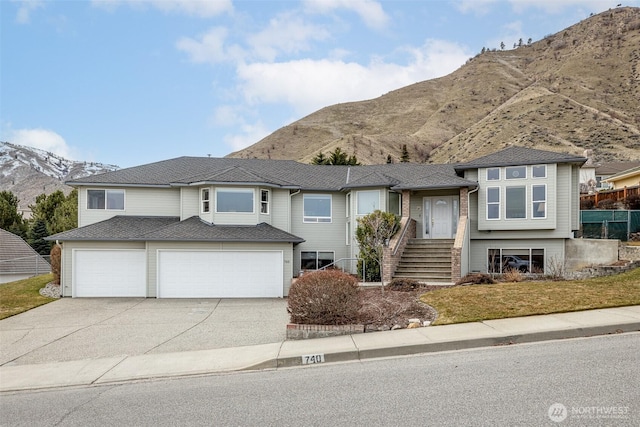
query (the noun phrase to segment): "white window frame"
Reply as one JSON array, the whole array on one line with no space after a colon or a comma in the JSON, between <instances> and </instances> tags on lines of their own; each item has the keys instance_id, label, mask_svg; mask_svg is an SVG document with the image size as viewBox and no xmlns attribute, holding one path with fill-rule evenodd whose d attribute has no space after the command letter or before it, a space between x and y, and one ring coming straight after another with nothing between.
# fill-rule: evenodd
<instances>
[{"instance_id":1,"label":"white window frame","mask_svg":"<svg viewBox=\"0 0 640 427\"><path fill-rule=\"evenodd\" d=\"M126 210L126 193L124 189L87 189L87 193L86 210L103 210L122 211ZM89 203L90 199L89 192L98 192L96 191L102 192L104 196L104 207L100 208L90 208ZM108 203L109 199L109 193L122 193L122 208L110 208Z\"/></svg>"},{"instance_id":2,"label":"white window frame","mask_svg":"<svg viewBox=\"0 0 640 427\"><path fill-rule=\"evenodd\" d=\"M361 216L368 215L376 210L380 210L380 190L363 190L356 192L356 215ZM361 204L360 195L369 194L367 193L371 194L375 193L377 196L377 206L372 210L361 210Z\"/></svg>"},{"instance_id":3,"label":"white window frame","mask_svg":"<svg viewBox=\"0 0 640 427\"><path fill-rule=\"evenodd\" d=\"M547 177L547 165L545 164L541 164L543 165L533 165L531 168L531 175L532 179L543 179ZM536 176L534 172L537 168L542 168L542 169L544 172L545 173L541 176Z\"/></svg>"},{"instance_id":4,"label":"white window frame","mask_svg":"<svg viewBox=\"0 0 640 427\"><path fill-rule=\"evenodd\" d=\"M527 178L527 167L525 166L508 166L510 167L505 167L505 178L506 180L525 179ZM520 176L519 172L516 176L510 176L509 171L512 170L516 170L516 169L524 171L523 176Z\"/></svg>"},{"instance_id":5,"label":"white window frame","mask_svg":"<svg viewBox=\"0 0 640 427\"><path fill-rule=\"evenodd\" d=\"M532 200L531 207L532 205L531 215L532 219L547 219L547 184L536 184L532 185L531 192L531 202ZM544 188L544 199L536 200L535 197L535 187L540 187ZM543 207L544 211L544 216L536 216L538 205L536 205L541 203Z\"/></svg>"},{"instance_id":6,"label":"white window frame","mask_svg":"<svg viewBox=\"0 0 640 427\"><path fill-rule=\"evenodd\" d=\"M266 189L260 189L260 212L261 214L268 215L270 211L269 207L270 203L270 190Z\"/></svg>"},{"instance_id":7,"label":"white window frame","mask_svg":"<svg viewBox=\"0 0 640 427\"><path fill-rule=\"evenodd\" d=\"M211 189L209 188L202 188L200 192L200 199L201 213L210 213L211 209ZM205 192L207 197L205 199Z\"/></svg>"},{"instance_id":8,"label":"white window frame","mask_svg":"<svg viewBox=\"0 0 640 427\"><path fill-rule=\"evenodd\" d=\"M493 168L487 168L486 171L486 181L499 181L501 176L501 168L497 167ZM490 178L489 175L490 171L497 171L498 175L497 178Z\"/></svg>"},{"instance_id":9,"label":"white window frame","mask_svg":"<svg viewBox=\"0 0 640 427\"><path fill-rule=\"evenodd\" d=\"M523 220L527 219L527 185L514 185L512 186L505 186L505 200L504 204L505 208L505 214L504 216L506 220ZM510 189L523 189L524 191L523 203L524 213L524 217L509 217L509 205L508 194Z\"/></svg>"},{"instance_id":10,"label":"white window frame","mask_svg":"<svg viewBox=\"0 0 640 427\"><path fill-rule=\"evenodd\" d=\"M402 216L402 193L390 191L388 193L388 211L396 215L401 216ZM398 196L398 208L397 212L393 212L391 209L391 199L393 193L394 197Z\"/></svg>"},{"instance_id":11,"label":"white window frame","mask_svg":"<svg viewBox=\"0 0 640 427\"><path fill-rule=\"evenodd\" d=\"M224 188L215 188L215 212L222 214L255 214L255 192L253 188L229 187ZM219 211L218 193L240 193L251 194L252 203L251 204L251 211Z\"/></svg>"},{"instance_id":12,"label":"white window frame","mask_svg":"<svg viewBox=\"0 0 640 427\"><path fill-rule=\"evenodd\" d=\"M495 221L501 219L501 187L494 186L486 188L486 219L489 221ZM498 205L498 214L497 218L491 218L489 214L489 205ZM489 190L496 190L498 195L498 202L489 202Z\"/></svg>"},{"instance_id":13,"label":"white window frame","mask_svg":"<svg viewBox=\"0 0 640 427\"><path fill-rule=\"evenodd\" d=\"M333 210L332 195L330 194L320 194L312 193L308 194L303 194L303 223L332 223L332 208ZM321 216L305 215L305 204L307 199L315 199L328 199L329 203L329 216Z\"/></svg>"}]
</instances>

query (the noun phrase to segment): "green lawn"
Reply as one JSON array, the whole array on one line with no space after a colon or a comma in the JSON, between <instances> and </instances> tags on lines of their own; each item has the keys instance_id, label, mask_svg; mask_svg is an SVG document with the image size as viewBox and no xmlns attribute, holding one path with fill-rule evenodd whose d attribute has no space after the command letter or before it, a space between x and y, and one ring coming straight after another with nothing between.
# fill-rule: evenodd
<instances>
[{"instance_id":1,"label":"green lawn","mask_svg":"<svg viewBox=\"0 0 640 427\"><path fill-rule=\"evenodd\" d=\"M0 284L0 320L29 310L35 307L54 301L55 299L44 297L39 294L40 289L53 280L53 274L48 274L17 281L4 284Z\"/></svg>"},{"instance_id":2,"label":"green lawn","mask_svg":"<svg viewBox=\"0 0 640 427\"><path fill-rule=\"evenodd\" d=\"M489 285L475 285L454 287L428 292L419 297L421 301L435 308L439 314L434 324L439 325L524 316L633 305L640 305L640 268L623 274L577 281L528 281L513 283L501 283Z\"/></svg>"}]
</instances>

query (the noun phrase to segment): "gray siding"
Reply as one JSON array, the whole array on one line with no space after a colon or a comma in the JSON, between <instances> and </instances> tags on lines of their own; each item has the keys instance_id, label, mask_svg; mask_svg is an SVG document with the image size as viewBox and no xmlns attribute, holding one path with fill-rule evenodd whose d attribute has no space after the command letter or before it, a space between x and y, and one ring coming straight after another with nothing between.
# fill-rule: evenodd
<instances>
[{"instance_id":1,"label":"gray siding","mask_svg":"<svg viewBox=\"0 0 640 427\"><path fill-rule=\"evenodd\" d=\"M78 226L81 227L108 219L117 215L158 216L180 216L180 190L176 188L168 188L164 189L152 188L122 188L125 192L125 210L101 210L87 209L87 189L105 189L98 187L81 187L78 192Z\"/></svg>"},{"instance_id":2,"label":"gray siding","mask_svg":"<svg viewBox=\"0 0 640 427\"><path fill-rule=\"evenodd\" d=\"M199 215L199 209L200 202L199 197L199 188L187 187L183 187L180 189L181 193L181 208L180 219L183 220L195 216Z\"/></svg>"},{"instance_id":3,"label":"gray siding","mask_svg":"<svg viewBox=\"0 0 640 427\"><path fill-rule=\"evenodd\" d=\"M557 262L564 259L565 239L523 239L521 240L475 240L471 241L470 256L470 271L487 272L488 255L488 249L544 249L544 254L545 272L548 272L550 263Z\"/></svg>"},{"instance_id":4,"label":"gray siding","mask_svg":"<svg viewBox=\"0 0 640 427\"><path fill-rule=\"evenodd\" d=\"M282 190L272 189L271 191L270 212L269 223L275 227L288 232L291 232L291 227L290 223L291 218L290 195L289 190Z\"/></svg>"}]
</instances>

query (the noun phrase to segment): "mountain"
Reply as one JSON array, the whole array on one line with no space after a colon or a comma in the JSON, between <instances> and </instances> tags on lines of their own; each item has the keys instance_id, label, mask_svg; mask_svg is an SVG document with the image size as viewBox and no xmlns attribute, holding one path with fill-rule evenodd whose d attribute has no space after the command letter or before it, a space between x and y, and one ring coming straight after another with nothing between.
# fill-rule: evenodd
<instances>
[{"instance_id":1,"label":"mountain","mask_svg":"<svg viewBox=\"0 0 640 427\"><path fill-rule=\"evenodd\" d=\"M71 191L71 187L64 185L64 181L118 169L117 166L91 162L75 161L66 159L49 152L35 148L18 145L0 141L0 191L8 190L14 193L19 199L19 209L26 217L30 217L30 210L28 206L34 204L37 196L44 193L49 194L61 189L66 195Z\"/></svg>"},{"instance_id":2,"label":"mountain","mask_svg":"<svg viewBox=\"0 0 640 427\"><path fill-rule=\"evenodd\" d=\"M327 154L338 147L365 164L384 163L389 154L396 163L401 157L404 144L411 162L431 162L436 163L466 161L489 153L509 145L515 145L582 155L589 149L595 162L640 160L640 8L620 7L588 18L564 30L538 41L509 50L484 50L450 75L417 83L388 93L376 99L335 105L324 108L280 129L248 148L232 153L228 157L288 159L308 162L321 151Z\"/></svg>"}]
</instances>

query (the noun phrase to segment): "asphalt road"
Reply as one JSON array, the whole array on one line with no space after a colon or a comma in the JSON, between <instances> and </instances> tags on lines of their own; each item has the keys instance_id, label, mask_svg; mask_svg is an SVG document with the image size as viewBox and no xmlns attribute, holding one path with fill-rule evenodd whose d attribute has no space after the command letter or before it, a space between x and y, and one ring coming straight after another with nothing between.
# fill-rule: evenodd
<instances>
[{"instance_id":1,"label":"asphalt road","mask_svg":"<svg viewBox=\"0 0 640 427\"><path fill-rule=\"evenodd\" d=\"M408 357L268 371L240 373L36 392L23 392L0 395L0 424L10 426L173 425L248 426L436 426L554 426L594 425L640 426L640 332L618 335L430 354Z\"/></svg>"}]
</instances>

